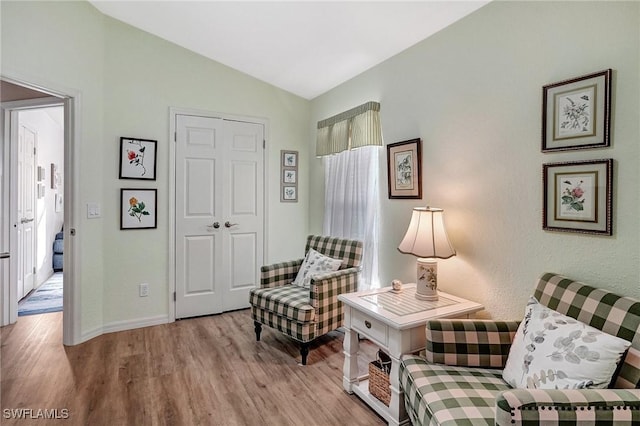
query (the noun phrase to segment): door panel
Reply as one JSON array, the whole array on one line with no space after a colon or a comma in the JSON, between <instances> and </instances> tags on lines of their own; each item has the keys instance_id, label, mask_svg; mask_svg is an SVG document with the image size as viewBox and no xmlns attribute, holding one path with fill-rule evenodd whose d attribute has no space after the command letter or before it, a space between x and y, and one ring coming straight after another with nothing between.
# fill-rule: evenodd
<instances>
[{"instance_id":1,"label":"door panel","mask_svg":"<svg viewBox=\"0 0 640 426\"><path fill-rule=\"evenodd\" d=\"M263 259L263 169L263 125L225 120L217 118L176 115L176 318L203 315L249 307L248 292L259 282L259 267Z\"/></svg>"},{"instance_id":2,"label":"door panel","mask_svg":"<svg viewBox=\"0 0 640 426\"><path fill-rule=\"evenodd\" d=\"M211 218L215 216L215 160L189 158L185 160L185 176L186 182L184 195L185 199L184 205L186 209L184 213L185 217L193 218L200 217Z\"/></svg>"},{"instance_id":3,"label":"door panel","mask_svg":"<svg viewBox=\"0 0 640 426\"><path fill-rule=\"evenodd\" d=\"M231 210L231 215L247 215L254 216L258 213L256 204L257 198L257 190L256 185L257 181L257 175L256 164L252 162L236 162L231 165L231 187L232 191Z\"/></svg>"},{"instance_id":4,"label":"door panel","mask_svg":"<svg viewBox=\"0 0 640 426\"><path fill-rule=\"evenodd\" d=\"M190 116L177 116L176 168L176 318L180 318L222 312L222 300L216 293L216 276L222 266L222 260L219 255L222 251L222 240L219 229L215 229L210 225L222 219L216 215L220 210L222 202L216 194L220 194L221 170L215 166L221 153L217 148L217 138L222 128L222 120Z\"/></svg>"},{"instance_id":5,"label":"door panel","mask_svg":"<svg viewBox=\"0 0 640 426\"><path fill-rule=\"evenodd\" d=\"M255 281L257 261L256 256L256 249L257 237L255 233L245 233L247 234L235 233L230 238L230 250L232 259L243 260L234 262L234 269L230 272L232 273L231 282L232 289L243 289L247 287L252 287L256 284Z\"/></svg>"},{"instance_id":6,"label":"door panel","mask_svg":"<svg viewBox=\"0 0 640 426\"><path fill-rule=\"evenodd\" d=\"M230 148L227 155L226 168L227 184L225 196L226 216L232 225L223 235L225 239L225 249L224 262L227 267L230 287L225 294L225 307L230 310L248 307L249 293L250 289L259 285L259 268L263 261L264 233L264 186L263 182L264 168L263 161L264 151L263 147L264 133L262 125L242 122L229 122L229 126L225 127L226 140L230 141Z\"/></svg>"},{"instance_id":7,"label":"door panel","mask_svg":"<svg viewBox=\"0 0 640 426\"><path fill-rule=\"evenodd\" d=\"M196 237L185 237L185 258L188 263L185 272L185 297L207 293L211 294L215 292L214 284L215 280L213 263L209 261L216 258L214 236L200 236Z\"/></svg>"},{"instance_id":8,"label":"door panel","mask_svg":"<svg viewBox=\"0 0 640 426\"><path fill-rule=\"evenodd\" d=\"M35 152L37 140L37 133L23 125L19 125L18 152L18 215L17 233L18 267L17 273L18 289L18 299L22 298L35 287L35 265L36 247L35 228L36 206L36 163Z\"/></svg>"}]
</instances>

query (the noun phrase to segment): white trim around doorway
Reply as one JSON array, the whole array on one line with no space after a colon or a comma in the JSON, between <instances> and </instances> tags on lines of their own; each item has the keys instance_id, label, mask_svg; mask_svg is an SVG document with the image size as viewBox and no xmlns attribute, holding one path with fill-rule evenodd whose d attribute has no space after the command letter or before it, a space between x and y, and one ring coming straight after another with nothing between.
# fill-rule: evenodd
<instances>
[{"instance_id":1,"label":"white trim around doorway","mask_svg":"<svg viewBox=\"0 0 640 426\"><path fill-rule=\"evenodd\" d=\"M63 345L74 345L82 342L81 327L81 318L80 287L77 283L77 279L80 275L79 248L75 236L78 230L79 206L79 169L76 165L76 160L79 156L79 143L81 132L81 105L82 93L78 90L67 88L54 84L29 81L6 75L0 75L1 80L42 92L52 96L47 98L1 103L0 108L2 115L4 146L3 159L5 167L9 165L10 151L9 126L5 125L12 111L58 105L64 106L64 224L64 261L63 332ZM12 290L9 282L0 286L3 303L0 307L0 325L6 325L17 321L17 298L15 297L17 289ZM10 186L9 178L5 175L3 182L3 206L7 206ZM11 235L10 221L6 220L1 225L4 233ZM3 210L3 218L8 217Z\"/></svg>"}]
</instances>

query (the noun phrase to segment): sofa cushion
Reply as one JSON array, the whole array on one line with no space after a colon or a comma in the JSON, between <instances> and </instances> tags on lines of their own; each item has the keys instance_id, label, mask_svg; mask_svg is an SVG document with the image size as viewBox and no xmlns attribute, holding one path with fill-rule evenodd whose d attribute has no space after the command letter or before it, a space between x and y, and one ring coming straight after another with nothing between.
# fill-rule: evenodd
<instances>
[{"instance_id":1,"label":"sofa cushion","mask_svg":"<svg viewBox=\"0 0 640 426\"><path fill-rule=\"evenodd\" d=\"M298 322L312 322L315 318L315 311L310 302L309 290L295 285L286 285L278 287L255 289L251 290L250 295L250 303L252 307L256 307L260 309L265 310Z\"/></svg>"},{"instance_id":2,"label":"sofa cushion","mask_svg":"<svg viewBox=\"0 0 640 426\"><path fill-rule=\"evenodd\" d=\"M310 282L313 277L317 275L336 271L340 268L342 261L338 259L333 259L318 252L313 249L309 249L294 281L293 284L308 289L310 288Z\"/></svg>"},{"instance_id":3,"label":"sofa cushion","mask_svg":"<svg viewBox=\"0 0 640 426\"><path fill-rule=\"evenodd\" d=\"M503 374L505 381L515 388L562 389L605 388L609 385L618 363L629 346L630 342L605 333L542 305L532 296L525 310L525 316L516 333Z\"/></svg>"},{"instance_id":4,"label":"sofa cushion","mask_svg":"<svg viewBox=\"0 0 640 426\"><path fill-rule=\"evenodd\" d=\"M463 425L494 425L495 413L495 403L497 394L510 388L502 378L502 370L498 369L476 368L431 364L422 357L415 355L404 355L400 367L400 383L403 390L407 409L414 424L434 424L452 426Z\"/></svg>"}]
</instances>

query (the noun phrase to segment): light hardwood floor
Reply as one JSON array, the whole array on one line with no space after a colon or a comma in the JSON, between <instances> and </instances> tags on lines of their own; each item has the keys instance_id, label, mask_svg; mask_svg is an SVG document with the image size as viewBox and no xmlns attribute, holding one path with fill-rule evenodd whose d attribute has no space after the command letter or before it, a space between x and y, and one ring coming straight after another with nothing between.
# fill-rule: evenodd
<instances>
[{"instance_id":1,"label":"light hardwood floor","mask_svg":"<svg viewBox=\"0 0 640 426\"><path fill-rule=\"evenodd\" d=\"M382 425L386 423L354 395L350 395L342 390L343 333L336 331L318 339L311 347L307 366L299 366L300 357L297 345L277 331L264 327L260 342L256 342L249 310L242 310L223 314L179 321L169 324L103 335L77 346L65 347L61 343L62 313L57 313L20 317L17 323L0 329L0 425L37 425L55 424L74 425L310 425ZM64 420L9 420L7 409L31 408L35 417L38 409L57 410L60 418L67 409L69 418ZM360 364L364 375L368 360L374 359L375 347L365 340L362 344L364 354Z\"/></svg>"}]
</instances>

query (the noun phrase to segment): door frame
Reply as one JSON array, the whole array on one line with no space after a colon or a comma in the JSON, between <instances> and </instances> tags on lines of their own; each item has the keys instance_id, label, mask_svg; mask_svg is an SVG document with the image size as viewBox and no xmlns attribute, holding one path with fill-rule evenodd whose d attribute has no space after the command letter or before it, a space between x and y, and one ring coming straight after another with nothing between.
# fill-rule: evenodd
<instances>
[{"instance_id":1,"label":"door frame","mask_svg":"<svg viewBox=\"0 0 640 426\"><path fill-rule=\"evenodd\" d=\"M263 201L263 259L257 259L263 263L268 257L267 249L268 233L268 182L269 170L268 166L269 128L269 122L267 118L248 116L241 116L187 108L169 107L169 114L169 192L169 251L168 271L169 283L168 302L169 322L176 322L176 303L174 298L176 290L176 258L175 254L176 246L176 205L175 201L176 191L176 153L177 131L176 127L177 115L187 115L253 123L262 125L264 129L263 167L262 186L264 196Z\"/></svg>"},{"instance_id":2,"label":"door frame","mask_svg":"<svg viewBox=\"0 0 640 426\"><path fill-rule=\"evenodd\" d=\"M79 252L75 239L78 220L81 216L79 198L79 168L76 164L76 160L79 156L79 148L81 115L81 103L82 93L77 90L56 85L49 82L40 84L5 75L0 75L1 80L41 92L50 97L20 101L5 102L0 104L0 130L4 139L4 149L0 156L3 163L3 169L9 171L9 176L5 173L2 182L3 209L0 221L3 237L11 241L15 239L15 229L10 224L8 203L11 185L10 178L15 172L15 167L10 166L11 152L10 122L12 111L62 105L64 109L64 224L64 255L63 326L63 344L69 346L81 343L81 311L80 286L75 283L80 274ZM1 301L0 306L0 327L17 321L17 282L12 285L11 266L8 281L0 286Z\"/></svg>"}]
</instances>

